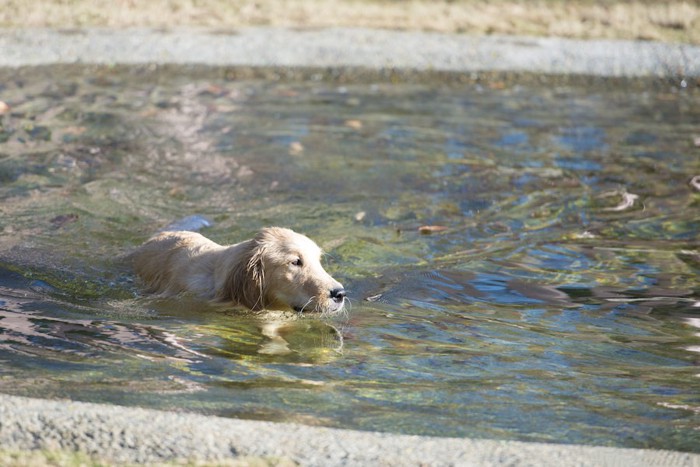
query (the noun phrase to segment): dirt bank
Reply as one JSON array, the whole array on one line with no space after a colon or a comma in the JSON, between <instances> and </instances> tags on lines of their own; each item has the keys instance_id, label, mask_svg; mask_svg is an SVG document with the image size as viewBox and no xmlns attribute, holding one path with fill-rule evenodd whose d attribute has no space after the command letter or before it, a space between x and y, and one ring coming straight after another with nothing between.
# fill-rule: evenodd
<instances>
[{"instance_id":1,"label":"dirt bank","mask_svg":"<svg viewBox=\"0 0 700 467\"><path fill-rule=\"evenodd\" d=\"M700 43L700 0L644 1L581 0L576 2L557 0L413 0L409 1L369 0L336 1L332 0L258 0L253 2L245 0L123 0L116 2L105 0L34 0L29 8L25 0L0 0L0 27L20 28L25 27L75 28L88 27L152 27L157 28L196 27L211 28L229 32L234 29L255 26L271 26L310 29L329 27L359 27L469 34L528 35L588 39L592 38L658 40L669 42Z\"/></svg>"}]
</instances>

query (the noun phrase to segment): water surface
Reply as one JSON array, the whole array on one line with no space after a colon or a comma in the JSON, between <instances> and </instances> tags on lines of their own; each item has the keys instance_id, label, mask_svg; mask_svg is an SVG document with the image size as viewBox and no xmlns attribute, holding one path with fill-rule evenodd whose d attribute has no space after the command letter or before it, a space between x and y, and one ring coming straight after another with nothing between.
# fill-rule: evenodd
<instances>
[{"instance_id":1,"label":"water surface","mask_svg":"<svg viewBox=\"0 0 700 467\"><path fill-rule=\"evenodd\" d=\"M11 394L101 402L239 417L401 433L674 449L698 452L700 437L699 193L689 180L700 173L700 94L666 84L641 88L520 84L502 81L463 84L246 80L226 79L225 74L79 68L64 70L0 71L0 99L12 107L0 120L0 391ZM281 342L268 336L266 318L186 298L166 300L141 295L122 256L170 221L196 212L217 222L204 233L222 244L247 239L263 226L284 225L310 235L327 251L326 268L349 289L352 307L348 314L328 321L310 317L288 323L280 330Z\"/></svg>"}]
</instances>

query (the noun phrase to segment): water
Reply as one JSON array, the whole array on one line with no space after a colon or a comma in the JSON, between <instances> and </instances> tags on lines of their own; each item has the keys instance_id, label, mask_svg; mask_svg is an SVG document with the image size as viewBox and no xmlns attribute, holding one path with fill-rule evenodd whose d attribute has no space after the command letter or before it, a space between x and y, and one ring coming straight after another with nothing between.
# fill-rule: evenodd
<instances>
[{"instance_id":1,"label":"water","mask_svg":"<svg viewBox=\"0 0 700 467\"><path fill-rule=\"evenodd\" d=\"M0 71L0 99L13 106L0 122L0 391L11 394L102 402L239 417L401 433L673 449L700 452L700 300L698 296L700 194L687 182L700 172L700 93L663 83L647 87L515 84L509 81L457 84L228 79L222 70L65 69ZM204 233L222 243L241 241L265 225L287 225L312 237L327 250L326 269L348 287L352 304L349 316L324 321L311 317L287 323L281 330L282 346L268 335L266 318L190 299L164 300L142 296L122 258L132 248L172 220L194 213L217 222Z\"/></svg>"}]
</instances>

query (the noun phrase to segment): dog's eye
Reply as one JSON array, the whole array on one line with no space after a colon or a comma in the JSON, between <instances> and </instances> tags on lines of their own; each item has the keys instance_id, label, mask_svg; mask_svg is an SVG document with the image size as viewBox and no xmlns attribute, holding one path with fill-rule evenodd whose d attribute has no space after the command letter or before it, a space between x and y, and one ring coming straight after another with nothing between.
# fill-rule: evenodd
<instances>
[{"instance_id":1,"label":"dog's eye","mask_svg":"<svg viewBox=\"0 0 700 467\"><path fill-rule=\"evenodd\" d=\"M300 267L303 266L303 263L301 258L296 258L290 263L294 266Z\"/></svg>"}]
</instances>

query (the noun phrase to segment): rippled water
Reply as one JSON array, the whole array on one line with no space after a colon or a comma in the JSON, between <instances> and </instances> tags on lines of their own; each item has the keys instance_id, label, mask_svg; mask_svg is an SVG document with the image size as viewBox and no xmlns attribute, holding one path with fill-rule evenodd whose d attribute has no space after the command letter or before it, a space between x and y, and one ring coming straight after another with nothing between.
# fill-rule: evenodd
<instances>
[{"instance_id":1,"label":"rippled water","mask_svg":"<svg viewBox=\"0 0 700 467\"><path fill-rule=\"evenodd\" d=\"M12 107L0 120L0 392L111 403L231 416L403 433L695 450L700 446L700 244L700 194L689 180L700 173L700 94L664 84L642 88L516 84L507 80L465 84L236 80L219 70L208 72L78 69L0 71L0 99ZM249 238L260 226L285 225L310 235L327 250L326 268L349 288L352 306L348 316L326 321L311 317L283 324L277 337L270 337L270 319L189 299L161 300L141 295L122 257L167 222L196 212L216 220L205 234L222 244Z\"/></svg>"}]
</instances>

